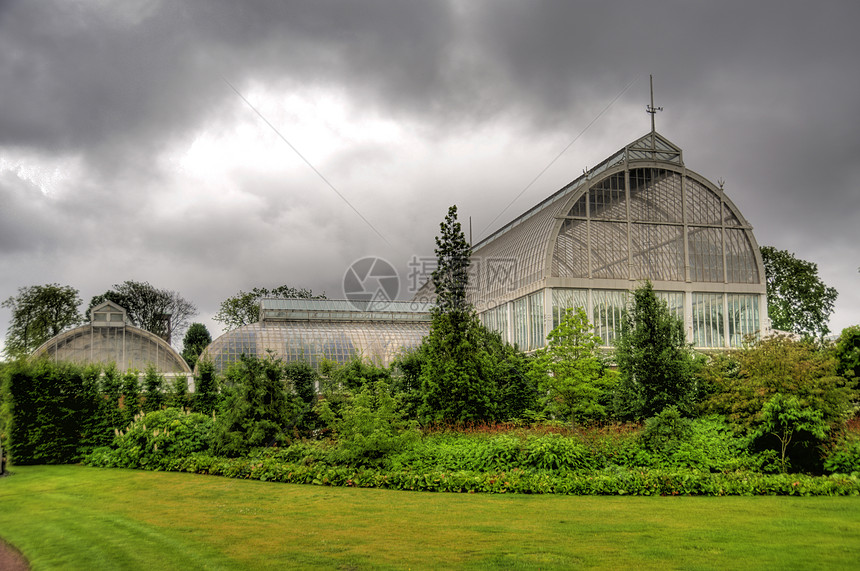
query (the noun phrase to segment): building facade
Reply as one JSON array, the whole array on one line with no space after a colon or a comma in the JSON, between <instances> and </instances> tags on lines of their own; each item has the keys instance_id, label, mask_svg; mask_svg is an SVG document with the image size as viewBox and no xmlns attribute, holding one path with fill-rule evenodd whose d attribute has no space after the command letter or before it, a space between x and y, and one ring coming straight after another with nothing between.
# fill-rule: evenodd
<instances>
[{"instance_id":1,"label":"building facade","mask_svg":"<svg viewBox=\"0 0 860 571\"><path fill-rule=\"evenodd\" d=\"M765 273L759 249L751 226L721 188L685 166L681 149L653 130L626 146L566 186L473 246L470 297L483 323L526 351L542 347L550 330L558 324L566 308L583 307L605 347L613 344L631 291L648 279L675 314L683 319L688 341L698 348L726 348L740 346L747 335L762 335L768 327ZM415 298L427 298L432 285L426 285Z\"/></svg>"}]
</instances>

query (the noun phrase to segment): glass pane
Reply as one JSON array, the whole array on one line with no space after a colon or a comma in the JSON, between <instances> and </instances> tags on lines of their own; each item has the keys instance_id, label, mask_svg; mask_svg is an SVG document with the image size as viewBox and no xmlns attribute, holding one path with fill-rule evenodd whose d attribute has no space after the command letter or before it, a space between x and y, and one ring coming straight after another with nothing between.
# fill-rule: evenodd
<instances>
[{"instance_id":1,"label":"glass pane","mask_svg":"<svg viewBox=\"0 0 860 571\"><path fill-rule=\"evenodd\" d=\"M760 334L759 303L760 299L758 295L750 294L728 294L727 300L728 308L729 344L734 347L741 347L748 336L756 336Z\"/></svg>"},{"instance_id":2,"label":"glass pane","mask_svg":"<svg viewBox=\"0 0 860 571\"><path fill-rule=\"evenodd\" d=\"M587 312L587 290L567 288L556 288L552 290L552 296L553 328L557 327L567 309L576 308L584 308Z\"/></svg>"},{"instance_id":3,"label":"glass pane","mask_svg":"<svg viewBox=\"0 0 860 571\"><path fill-rule=\"evenodd\" d=\"M604 346L611 346L620 332L622 319L629 295L627 291L609 290L593 290L592 295L593 308L592 313L592 321L596 335L600 337Z\"/></svg>"},{"instance_id":4,"label":"glass pane","mask_svg":"<svg viewBox=\"0 0 860 571\"><path fill-rule=\"evenodd\" d=\"M723 299L722 294L704 293L693 293L693 327L694 347L725 347L723 319Z\"/></svg>"},{"instance_id":5,"label":"glass pane","mask_svg":"<svg viewBox=\"0 0 860 571\"><path fill-rule=\"evenodd\" d=\"M689 227L689 246L691 273L692 281L724 282L723 269L721 228Z\"/></svg>"}]
</instances>

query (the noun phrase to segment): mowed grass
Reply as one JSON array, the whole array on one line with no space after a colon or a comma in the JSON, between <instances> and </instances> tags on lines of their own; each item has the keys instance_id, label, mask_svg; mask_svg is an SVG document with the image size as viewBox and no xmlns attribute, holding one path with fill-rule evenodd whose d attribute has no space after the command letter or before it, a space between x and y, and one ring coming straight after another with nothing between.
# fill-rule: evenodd
<instances>
[{"instance_id":1,"label":"mowed grass","mask_svg":"<svg viewBox=\"0 0 860 571\"><path fill-rule=\"evenodd\" d=\"M643 569L860 569L860 498L733 497L729 498L668 497L590 497L440 494L291 485L177 473L101 469L78 466L13 467L13 476L0 479L0 536L20 549L36 569L188 569L389 568L395 569L486 568L561 569L580 568Z\"/></svg>"}]
</instances>

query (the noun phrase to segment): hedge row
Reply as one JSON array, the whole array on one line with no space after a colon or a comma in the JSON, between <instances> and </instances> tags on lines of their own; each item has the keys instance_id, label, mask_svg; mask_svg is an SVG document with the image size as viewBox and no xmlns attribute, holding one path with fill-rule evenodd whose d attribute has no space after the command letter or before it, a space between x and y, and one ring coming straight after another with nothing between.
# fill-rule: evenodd
<instances>
[{"instance_id":1,"label":"hedge row","mask_svg":"<svg viewBox=\"0 0 860 571\"><path fill-rule=\"evenodd\" d=\"M593 495L689 495L712 496L741 495L786 495L811 496L860 495L860 474L821 476L790 474L763 474L751 472L716 473L651 469L579 473L536 470L512 470L504 472L446 471L401 471L295 463L269 457L257 457L232 459L195 454L182 458L165 458L162 463L146 465L146 469L177 471L287 483L457 493L503 493ZM86 463L96 466L112 467L110 450L101 447L87 458Z\"/></svg>"}]
</instances>

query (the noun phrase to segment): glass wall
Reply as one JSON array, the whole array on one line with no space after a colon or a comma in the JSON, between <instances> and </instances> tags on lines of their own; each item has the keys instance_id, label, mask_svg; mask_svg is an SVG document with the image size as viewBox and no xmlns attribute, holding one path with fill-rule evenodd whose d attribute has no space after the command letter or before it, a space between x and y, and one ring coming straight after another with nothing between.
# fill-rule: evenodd
<instances>
[{"instance_id":1,"label":"glass wall","mask_svg":"<svg viewBox=\"0 0 860 571\"><path fill-rule=\"evenodd\" d=\"M583 308L587 311L587 290L582 289L562 288L556 288L552 290L552 323L553 328L557 327L567 309L576 308Z\"/></svg>"},{"instance_id":2,"label":"glass wall","mask_svg":"<svg viewBox=\"0 0 860 571\"><path fill-rule=\"evenodd\" d=\"M620 331L622 318L628 302L629 292L617 290L592 290L592 322L596 335L601 338L602 345L607 346L613 345L617 336Z\"/></svg>"},{"instance_id":3,"label":"glass wall","mask_svg":"<svg viewBox=\"0 0 860 571\"><path fill-rule=\"evenodd\" d=\"M544 328L545 323L544 304L544 291L541 290L528 296L529 304L529 350L536 349L545 346L546 335Z\"/></svg>"},{"instance_id":4,"label":"glass wall","mask_svg":"<svg viewBox=\"0 0 860 571\"><path fill-rule=\"evenodd\" d=\"M729 294L727 298L728 312L729 344L734 347L741 347L748 336L759 336L761 330L759 311L760 296L747 294Z\"/></svg>"},{"instance_id":5,"label":"glass wall","mask_svg":"<svg viewBox=\"0 0 860 571\"><path fill-rule=\"evenodd\" d=\"M697 347L725 347L723 312L723 295L719 293L693 293L693 344Z\"/></svg>"}]
</instances>

